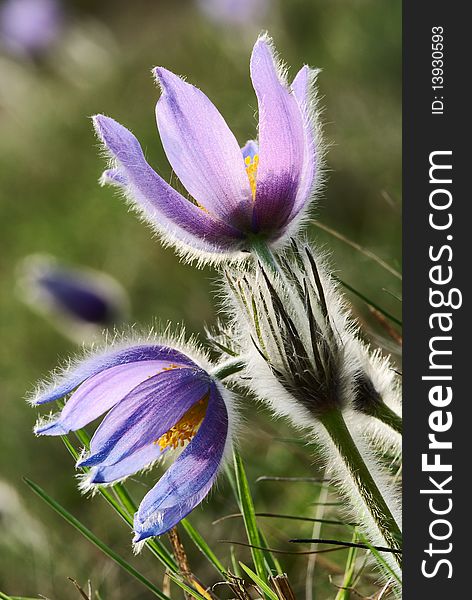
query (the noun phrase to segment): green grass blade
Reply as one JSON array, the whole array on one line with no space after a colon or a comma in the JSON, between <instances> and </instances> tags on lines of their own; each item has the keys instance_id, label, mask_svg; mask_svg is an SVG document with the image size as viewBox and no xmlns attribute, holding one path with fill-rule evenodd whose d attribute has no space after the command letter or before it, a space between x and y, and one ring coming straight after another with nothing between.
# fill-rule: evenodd
<instances>
[{"instance_id":1,"label":"green grass blade","mask_svg":"<svg viewBox=\"0 0 472 600\"><path fill-rule=\"evenodd\" d=\"M284 570L282 569L281 565L276 556L272 554L268 549L264 554L265 559L269 570L272 574L276 573L280 575L284 574ZM259 529L259 534L260 538L261 546L267 549L269 548L267 541L262 531Z\"/></svg>"},{"instance_id":2,"label":"green grass blade","mask_svg":"<svg viewBox=\"0 0 472 600\"><path fill-rule=\"evenodd\" d=\"M278 597L264 580L255 573L248 567L240 561L239 563L241 567L252 580L259 588L261 592L267 596L271 600L278 600Z\"/></svg>"},{"instance_id":3,"label":"green grass blade","mask_svg":"<svg viewBox=\"0 0 472 600\"><path fill-rule=\"evenodd\" d=\"M174 574L168 573L169 578L182 589L187 593L198 600L208 600L208 599L186 583Z\"/></svg>"},{"instance_id":4,"label":"green grass blade","mask_svg":"<svg viewBox=\"0 0 472 600\"><path fill-rule=\"evenodd\" d=\"M32 490L37 495L63 518L93 544L112 560L118 564L121 568L141 583L156 596L162 600L168 600L170 599L150 581L130 564L102 541L64 508L52 498L40 487L29 479L24 478L25 482Z\"/></svg>"},{"instance_id":5,"label":"green grass blade","mask_svg":"<svg viewBox=\"0 0 472 600\"><path fill-rule=\"evenodd\" d=\"M131 496L126 488L121 483L117 483L112 488L114 492L124 508L128 512L130 516L134 516L135 512L137 511L137 507Z\"/></svg>"},{"instance_id":6,"label":"green grass blade","mask_svg":"<svg viewBox=\"0 0 472 600\"><path fill-rule=\"evenodd\" d=\"M335 600L349 600L351 590L350 589L353 583L355 571L356 560L358 552L358 548L349 548L345 569L343 581L339 590L336 596ZM352 541L355 542L357 538L357 533L355 529L354 531Z\"/></svg>"},{"instance_id":7,"label":"green grass blade","mask_svg":"<svg viewBox=\"0 0 472 600\"><path fill-rule=\"evenodd\" d=\"M402 327L402 321L397 318L382 308L377 304L372 301L359 291L343 280L340 279L334 275L334 279L341 283L345 288L362 300L369 306L376 310L389 320L401 327Z\"/></svg>"},{"instance_id":8,"label":"green grass blade","mask_svg":"<svg viewBox=\"0 0 472 600\"><path fill-rule=\"evenodd\" d=\"M234 471L230 468L229 464L225 464L225 474L229 482L234 496L239 506L239 498L237 486L236 481L234 475Z\"/></svg>"},{"instance_id":9,"label":"green grass blade","mask_svg":"<svg viewBox=\"0 0 472 600\"><path fill-rule=\"evenodd\" d=\"M23 597L14 596L10 596L0 591L0 600L38 600L37 598Z\"/></svg>"},{"instance_id":10,"label":"green grass blade","mask_svg":"<svg viewBox=\"0 0 472 600\"><path fill-rule=\"evenodd\" d=\"M219 560L212 550L208 544L201 535L190 523L187 519L183 519L181 523L187 534L198 548L212 565L213 565L220 575L226 578L226 570L223 565Z\"/></svg>"},{"instance_id":11,"label":"green grass blade","mask_svg":"<svg viewBox=\"0 0 472 600\"><path fill-rule=\"evenodd\" d=\"M133 516L137 508L128 492L123 484L119 483L111 487L99 487L99 493L131 528L133 528ZM174 572L178 572L178 567L171 554L161 541L155 539L146 540L146 545L153 555L167 568ZM79 454L70 441L67 436L60 436L66 447L74 459L78 460ZM89 442L88 435L82 430L75 432L78 439L87 447ZM110 490L113 490L121 503L117 502ZM84 473L87 470L83 469Z\"/></svg>"},{"instance_id":12,"label":"green grass blade","mask_svg":"<svg viewBox=\"0 0 472 600\"><path fill-rule=\"evenodd\" d=\"M237 577L241 578L241 570L235 554L234 547L235 546L231 545L230 550L230 555L233 572L233 574Z\"/></svg>"},{"instance_id":13,"label":"green grass blade","mask_svg":"<svg viewBox=\"0 0 472 600\"><path fill-rule=\"evenodd\" d=\"M359 541L367 545L370 551L373 555L375 559L378 563L385 571L389 573L393 580L400 586L402 585L402 581L393 569L392 569L383 556L381 552L380 552L373 546L369 542L363 535L359 533Z\"/></svg>"},{"instance_id":14,"label":"green grass blade","mask_svg":"<svg viewBox=\"0 0 472 600\"><path fill-rule=\"evenodd\" d=\"M268 551L264 553L264 556L269 569L271 572L281 574L284 572L277 558ZM226 475L229 481L238 504L241 509L241 503L239 499L238 487L234 476L232 471L227 467L226 470ZM261 546L268 548L267 542L262 532L258 529L260 538ZM234 552L234 548L232 546L232 552Z\"/></svg>"},{"instance_id":15,"label":"green grass blade","mask_svg":"<svg viewBox=\"0 0 472 600\"><path fill-rule=\"evenodd\" d=\"M145 544L154 556L160 560L164 566L174 572L178 572L178 566L169 550L165 546L159 539L154 538L152 539L146 540ZM127 512L129 516L128 522L131 528L133 528L133 517L138 508L132 498L130 494L123 483L117 483L111 488ZM107 488L101 488L101 491L107 493ZM104 497L108 500L107 496Z\"/></svg>"},{"instance_id":16,"label":"green grass blade","mask_svg":"<svg viewBox=\"0 0 472 600\"><path fill-rule=\"evenodd\" d=\"M403 276L393 267L376 254L345 236L339 232L324 224L317 220L313 219L310 221L317 227L328 233L348 245L376 263L401 281Z\"/></svg>"},{"instance_id":17,"label":"green grass blade","mask_svg":"<svg viewBox=\"0 0 472 600\"><path fill-rule=\"evenodd\" d=\"M242 459L235 449L233 453L236 484L240 507L244 522L249 543L255 546L261 546L261 541L256 520L254 506L249 487ZM252 557L258 577L264 577L266 573L264 561L264 552L256 548L251 548Z\"/></svg>"}]
</instances>

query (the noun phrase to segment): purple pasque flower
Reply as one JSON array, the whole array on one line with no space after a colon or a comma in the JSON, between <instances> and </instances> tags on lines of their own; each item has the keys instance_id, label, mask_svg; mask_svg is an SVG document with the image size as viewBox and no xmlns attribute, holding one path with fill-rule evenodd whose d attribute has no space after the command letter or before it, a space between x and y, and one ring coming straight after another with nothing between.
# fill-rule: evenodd
<instances>
[{"instance_id":1,"label":"purple pasque flower","mask_svg":"<svg viewBox=\"0 0 472 600\"><path fill-rule=\"evenodd\" d=\"M96 337L104 328L111 327L122 322L129 309L129 298L122 286L108 274L86 268L71 267L60 263L56 258L48 255L34 254L24 258L19 269L19 289L22 299L33 309L44 316L69 337L76 341L84 341Z\"/></svg>"},{"instance_id":2,"label":"purple pasque flower","mask_svg":"<svg viewBox=\"0 0 472 600\"><path fill-rule=\"evenodd\" d=\"M39 56L47 50L58 38L63 30L64 18L62 7L57 0L7 0L0 8L0 41L10 51L20 55Z\"/></svg>"},{"instance_id":3,"label":"purple pasque flower","mask_svg":"<svg viewBox=\"0 0 472 600\"><path fill-rule=\"evenodd\" d=\"M252 52L250 71L259 106L258 141L249 141L242 149L221 115L209 99L198 89L164 68L156 68L154 72L163 92L156 106L157 124L163 146L173 170L193 200L188 200L161 178L148 164L138 141L132 133L112 119L101 115L94 117L95 130L113 160L113 166L102 175L102 182L121 186L130 201L165 239L186 256L215 260L249 251L255 237L269 244L281 243L295 233L313 195L319 176L320 156L313 98L313 88L316 72L304 66L289 87L278 63L270 39L263 35L257 41Z\"/></svg>"},{"instance_id":4,"label":"purple pasque flower","mask_svg":"<svg viewBox=\"0 0 472 600\"><path fill-rule=\"evenodd\" d=\"M197 4L203 14L210 20L216 23L231 26L249 25L260 20L266 14L270 0L197 0Z\"/></svg>"},{"instance_id":5,"label":"purple pasque flower","mask_svg":"<svg viewBox=\"0 0 472 600\"><path fill-rule=\"evenodd\" d=\"M184 353L169 346L156 343L138 343L95 354L71 367L56 381L40 388L32 400L33 405L48 403L73 392L60 414L36 425L36 435L63 435L82 428L107 412L91 439L89 452L80 459L76 466L90 468L80 487L87 489L100 484L110 484L138 472L151 465L171 450L184 447L180 455L142 501L134 519L135 542L165 533L194 509L208 493L217 476L230 438L231 404L229 395L207 371Z\"/></svg>"}]
</instances>

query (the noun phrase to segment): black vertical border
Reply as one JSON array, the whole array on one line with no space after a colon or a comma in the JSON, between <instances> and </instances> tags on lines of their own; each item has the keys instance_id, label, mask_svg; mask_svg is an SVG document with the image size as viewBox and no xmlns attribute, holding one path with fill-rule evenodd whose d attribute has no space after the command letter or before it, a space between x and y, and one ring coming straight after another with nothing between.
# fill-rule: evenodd
<instances>
[{"instance_id":1,"label":"black vertical border","mask_svg":"<svg viewBox=\"0 0 472 600\"><path fill-rule=\"evenodd\" d=\"M472 225L471 196L472 156L470 108L472 41L472 24L466 13L469 7L467 2L450 2L403 0L403 190L404 202L403 225L404 286L403 291L404 342L404 532L404 596L406 600L472 598L469 581L472 577L469 557L472 538L472 528L469 515L472 504L472 423L471 419L472 391L468 377L472 375L472 351L468 343L471 337L469 280L472 276ZM444 233L434 231L428 226L430 184L428 179L429 153L436 150L452 150L453 202L452 249L453 286L462 289L463 306L453 312L453 399L450 409L453 414L453 429L443 436L452 440L453 448L449 453L453 467L452 494L453 508L448 517L453 527L451 553L435 556L448 558L452 564L452 578L448 578L448 569L442 566L435 577L425 578L420 568L430 541L429 526L434 517L428 508L428 497L419 493L422 488L428 488L428 475L421 471L421 455L428 450L428 415L433 409L428 402L429 384L421 379L427 368L429 356L428 341L432 334L427 320L432 310L428 303L430 262L428 256L429 245L441 245ZM431 77L431 36L433 26L442 26L444 30L444 94L445 107L443 115L431 115L433 95ZM448 542L437 542L437 548L444 547Z\"/></svg>"}]
</instances>

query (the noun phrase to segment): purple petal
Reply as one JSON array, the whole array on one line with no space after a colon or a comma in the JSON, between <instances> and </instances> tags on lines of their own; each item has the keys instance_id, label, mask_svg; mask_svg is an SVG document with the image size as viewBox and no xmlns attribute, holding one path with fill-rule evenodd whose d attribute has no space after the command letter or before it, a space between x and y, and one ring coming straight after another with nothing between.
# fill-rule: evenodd
<instances>
[{"instance_id":1,"label":"purple petal","mask_svg":"<svg viewBox=\"0 0 472 600\"><path fill-rule=\"evenodd\" d=\"M255 44L251 59L251 77L258 100L259 112L259 162L256 179L257 183L254 213L254 228L269 232L280 232L281 227L286 224L295 201L303 165L305 139L302 114L295 97L283 82L277 70L271 48L266 40L260 38Z\"/></svg>"},{"instance_id":2,"label":"purple petal","mask_svg":"<svg viewBox=\"0 0 472 600\"><path fill-rule=\"evenodd\" d=\"M75 431L83 427L97 418L114 406L137 386L148 378L153 376L162 371L163 368L169 367L169 361L162 361L148 360L120 365L107 369L88 379L74 392L57 420L36 429L36 434L51 435L63 435L71 431Z\"/></svg>"},{"instance_id":3,"label":"purple petal","mask_svg":"<svg viewBox=\"0 0 472 600\"><path fill-rule=\"evenodd\" d=\"M100 180L100 184L103 185L109 184L110 185L114 185L118 187L125 188L127 187L129 183L126 177L120 170L115 168L116 169L106 169L102 174Z\"/></svg>"},{"instance_id":4,"label":"purple petal","mask_svg":"<svg viewBox=\"0 0 472 600\"><path fill-rule=\"evenodd\" d=\"M311 69L305 64L298 72L295 77L291 85L292 90L300 107L303 109L307 106L306 105L309 100L309 96L311 81L311 76L316 76L317 72Z\"/></svg>"},{"instance_id":5,"label":"purple petal","mask_svg":"<svg viewBox=\"0 0 472 600\"><path fill-rule=\"evenodd\" d=\"M99 484L110 483L124 478L134 474L147 467L160 458L164 452L157 443L151 443L132 454L126 458L113 465L100 466L92 468L87 479L87 483L92 484Z\"/></svg>"},{"instance_id":6,"label":"purple petal","mask_svg":"<svg viewBox=\"0 0 472 600\"><path fill-rule=\"evenodd\" d=\"M156 68L154 72L162 89L162 94L156 106L157 123L163 146L173 169L187 190L209 213L238 228L247 229L251 223L252 209L252 197L249 183L238 142L215 106L201 91L164 68Z\"/></svg>"},{"instance_id":7,"label":"purple petal","mask_svg":"<svg viewBox=\"0 0 472 600\"><path fill-rule=\"evenodd\" d=\"M213 217L206 211L187 200L162 179L150 166L145 159L140 144L133 134L124 127L112 119L102 115L94 116L94 125L99 137L118 164L121 178L128 183L126 191L136 206L153 225L180 241L204 252L221 252L236 249L242 234L234 228Z\"/></svg>"},{"instance_id":8,"label":"purple petal","mask_svg":"<svg viewBox=\"0 0 472 600\"><path fill-rule=\"evenodd\" d=\"M213 383L206 415L197 434L184 451L154 487L144 498L135 516L134 528L136 535L134 541L136 542L151 536L160 535L166 532L193 510L198 503L205 497L213 484L221 463L228 435L228 414L223 398Z\"/></svg>"},{"instance_id":9,"label":"purple petal","mask_svg":"<svg viewBox=\"0 0 472 600\"><path fill-rule=\"evenodd\" d=\"M307 204L311 197L315 182L315 178L317 173L317 163L318 157L317 152L315 131L311 106L311 101L312 90L319 70L311 69L305 65L297 74L291 86L292 90L304 117L305 146L303 167L301 173L299 187L290 218L294 218Z\"/></svg>"},{"instance_id":10,"label":"purple petal","mask_svg":"<svg viewBox=\"0 0 472 600\"><path fill-rule=\"evenodd\" d=\"M109 412L93 436L90 445L90 455L79 463L78 466L113 465L144 446L157 440L177 423L189 408L204 397L208 391L210 383L208 376L204 371L194 368L183 368L166 371L148 379L139 385Z\"/></svg>"},{"instance_id":11,"label":"purple petal","mask_svg":"<svg viewBox=\"0 0 472 600\"><path fill-rule=\"evenodd\" d=\"M88 378L117 365L142 361L157 360L168 361L173 364L185 366L195 366L194 362L182 353L172 348L155 344L143 344L105 351L80 362L75 366L68 369L59 380L39 391L31 403L37 405L47 403L61 398L69 393Z\"/></svg>"}]
</instances>

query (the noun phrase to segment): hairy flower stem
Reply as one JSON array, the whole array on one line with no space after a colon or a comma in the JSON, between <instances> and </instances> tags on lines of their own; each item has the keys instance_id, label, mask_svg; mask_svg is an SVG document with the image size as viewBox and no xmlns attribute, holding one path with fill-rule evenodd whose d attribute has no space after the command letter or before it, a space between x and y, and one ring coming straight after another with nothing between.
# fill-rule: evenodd
<instances>
[{"instance_id":1,"label":"hairy flower stem","mask_svg":"<svg viewBox=\"0 0 472 600\"><path fill-rule=\"evenodd\" d=\"M252 237L251 242L250 249L257 258L263 267L267 268L272 272L277 274L281 276L282 274L279 266L271 250L266 242L256 237Z\"/></svg>"},{"instance_id":2,"label":"hairy flower stem","mask_svg":"<svg viewBox=\"0 0 472 600\"><path fill-rule=\"evenodd\" d=\"M401 435L403 431L402 426L402 417L400 416L387 405L383 402L382 402L365 413L379 420L394 430Z\"/></svg>"},{"instance_id":3,"label":"hairy flower stem","mask_svg":"<svg viewBox=\"0 0 472 600\"><path fill-rule=\"evenodd\" d=\"M389 547L393 549L401 549L402 541L402 534L399 527L360 452L350 433L340 410L336 409L326 413L319 418L321 422L338 451L363 503L378 531ZM400 554L394 554L395 561L401 568L401 558Z\"/></svg>"},{"instance_id":4,"label":"hairy flower stem","mask_svg":"<svg viewBox=\"0 0 472 600\"><path fill-rule=\"evenodd\" d=\"M355 405L356 410L364 414L377 419L401 435L402 435L402 417L399 415L384 402L380 394L371 386L362 386L359 390Z\"/></svg>"},{"instance_id":5,"label":"hairy flower stem","mask_svg":"<svg viewBox=\"0 0 472 600\"><path fill-rule=\"evenodd\" d=\"M239 358L235 358L227 361L221 364L216 366L210 373L213 377L217 379L222 380L230 376L243 370L245 366L245 361Z\"/></svg>"}]
</instances>

